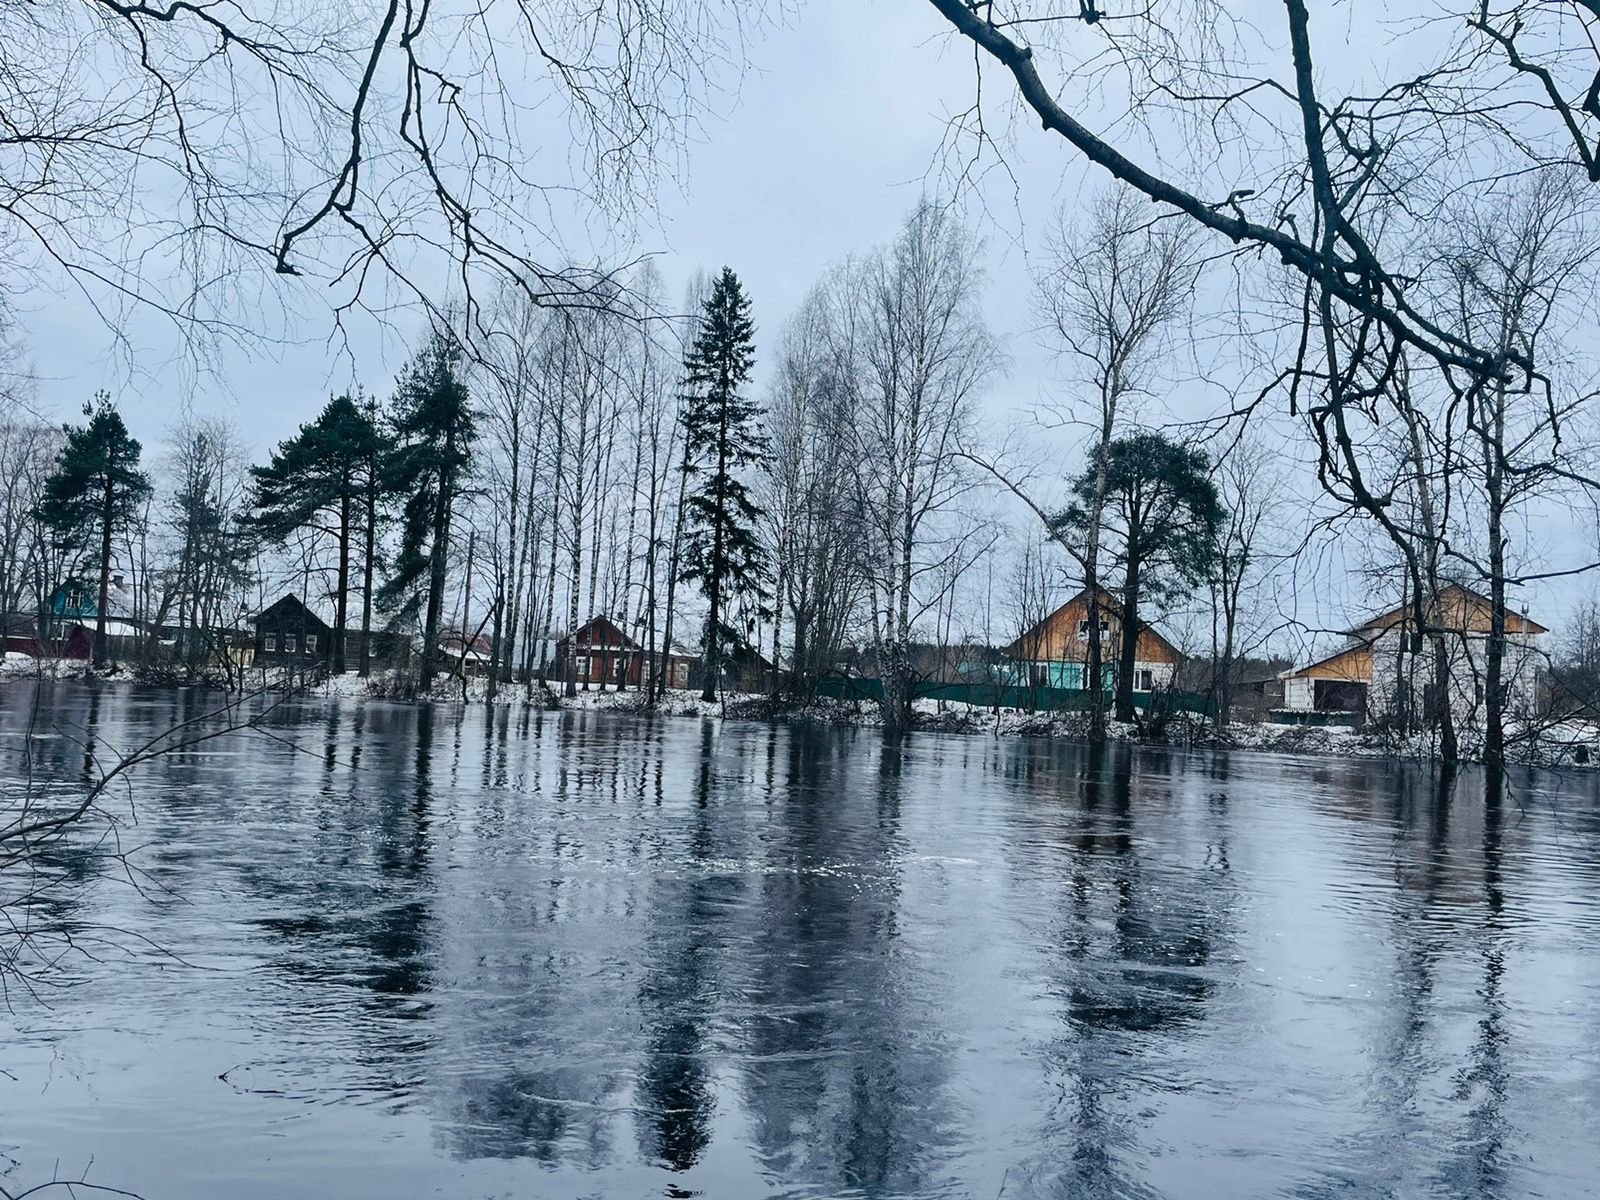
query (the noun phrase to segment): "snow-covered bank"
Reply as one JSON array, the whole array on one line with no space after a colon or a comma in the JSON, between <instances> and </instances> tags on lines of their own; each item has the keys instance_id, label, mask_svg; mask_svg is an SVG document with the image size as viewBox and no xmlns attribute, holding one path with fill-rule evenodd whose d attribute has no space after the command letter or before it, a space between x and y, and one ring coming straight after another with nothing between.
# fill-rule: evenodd
<instances>
[{"instance_id":1,"label":"snow-covered bank","mask_svg":"<svg viewBox=\"0 0 1600 1200\"><path fill-rule=\"evenodd\" d=\"M883 724L877 706L871 702L818 698L803 704L777 700L766 694L730 693L708 704L696 692L672 691L652 707L640 691L594 687L567 698L556 685L500 687L493 703L516 705L530 703L546 709L618 712L694 718L711 717L796 724L873 728ZM1268 753L1427 760L1436 754L1425 733L1402 737L1379 729L1234 722L1219 732L1207 720L1178 714L1157 728L1110 722L1107 735L1118 742L1235 749ZM914 707L913 730L973 735L1084 739L1088 720L1083 713L1038 713L918 700ZM1600 766L1600 724L1572 720L1508 730L1508 743L1516 760L1539 767ZM407 692L403 682L376 677L367 682L350 675L311 689L324 694L352 697L420 698ZM488 703L486 681L451 679L434 687L434 701Z\"/></svg>"},{"instance_id":2,"label":"snow-covered bank","mask_svg":"<svg viewBox=\"0 0 1600 1200\"><path fill-rule=\"evenodd\" d=\"M560 684L535 684L531 690L524 684L498 686L492 701L497 707L530 705L547 710L604 711L666 717L714 718L874 729L883 723L873 702L818 698L801 705L762 694L730 693L708 704L695 692L673 690L652 707L641 691L594 687L564 697ZM1435 751L1425 733L1403 737L1373 728L1235 723L1218 732L1209 721L1177 713L1156 727L1111 722L1107 734L1117 742L1234 749L1267 753L1428 760ZM1087 719L1083 713L1036 713L919 699L914 706L914 730L994 737L1031 737L1083 740ZM429 694L418 693L413 679L403 673L375 672L369 679L350 674L302 684L305 695L350 700L490 704L486 679L441 678ZM1508 729L1508 748L1514 760L1539 767L1600 767L1600 723L1571 719ZM80 661L43 661L10 654L0 664L0 680L82 678L86 664ZM251 672L246 686L290 686L300 681L263 679L259 672ZM137 682L125 670L112 675L96 674L97 681L117 683Z\"/></svg>"}]
</instances>

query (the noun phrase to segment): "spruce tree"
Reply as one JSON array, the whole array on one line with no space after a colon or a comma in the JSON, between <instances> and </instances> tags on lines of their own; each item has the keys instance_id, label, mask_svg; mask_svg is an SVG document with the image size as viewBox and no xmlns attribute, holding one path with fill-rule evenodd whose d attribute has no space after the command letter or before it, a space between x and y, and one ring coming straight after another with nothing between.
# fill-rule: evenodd
<instances>
[{"instance_id":1,"label":"spruce tree","mask_svg":"<svg viewBox=\"0 0 1600 1200\"><path fill-rule=\"evenodd\" d=\"M396 443L385 464L385 484L395 496L404 496L401 543L393 574L380 595L384 607L399 616L414 617L422 608L424 642L420 686L427 691L436 673L442 609L446 584L453 507L464 491L477 424L463 372L461 345L446 332L436 330L398 379L391 423Z\"/></svg>"},{"instance_id":2,"label":"spruce tree","mask_svg":"<svg viewBox=\"0 0 1600 1200\"><path fill-rule=\"evenodd\" d=\"M78 551L98 541L99 577L93 663L98 668L110 663L106 625L113 536L134 524L141 506L151 493L150 479L139 469L141 444L129 434L108 393L102 391L83 409L88 421L84 426L64 425L66 442L46 483L39 509L40 520L57 535L61 546Z\"/></svg>"},{"instance_id":3,"label":"spruce tree","mask_svg":"<svg viewBox=\"0 0 1600 1200\"><path fill-rule=\"evenodd\" d=\"M766 455L767 441L760 428L761 409L745 395L754 364L754 331L749 302L735 273L723 268L704 307L698 332L684 363L683 421L685 433L684 470L688 476L685 540L680 579L697 582L710 605L705 632L703 701L715 700L724 646L748 646L744 633L725 620L731 601L742 596L758 599L767 571L757 532L762 515L742 477Z\"/></svg>"},{"instance_id":4,"label":"spruce tree","mask_svg":"<svg viewBox=\"0 0 1600 1200\"><path fill-rule=\"evenodd\" d=\"M365 531L365 587L370 594L377 499L377 466L384 442L371 407L346 394L331 398L315 422L302 426L296 436L278 445L267 465L251 468L254 488L251 524L265 539L280 545L299 529L310 529L332 537L338 554L333 596L335 616L329 654L333 674L345 672L351 564L356 539ZM363 669L368 661L363 638Z\"/></svg>"}]
</instances>

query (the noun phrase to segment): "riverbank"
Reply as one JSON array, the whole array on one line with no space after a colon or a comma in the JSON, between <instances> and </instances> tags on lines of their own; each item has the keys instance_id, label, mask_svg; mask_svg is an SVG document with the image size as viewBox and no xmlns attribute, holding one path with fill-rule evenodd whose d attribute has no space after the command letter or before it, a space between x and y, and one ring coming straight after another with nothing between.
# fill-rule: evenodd
<instances>
[{"instance_id":1,"label":"riverbank","mask_svg":"<svg viewBox=\"0 0 1600 1200\"><path fill-rule=\"evenodd\" d=\"M1427 734L1399 735L1380 729L1235 722L1218 731L1209 720L1181 713L1170 715L1158 725L1109 722L1107 736L1115 742L1300 755L1428 760L1436 754ZM696 692L673 690L651 706L640 691L595 687L568 697L555 685L537 685L531 694L524 684L499 689L494 704L532 704L546 709L614 712L669 717L716 718L842 727L881 728L882 718L875 703L818 697L802 703L756 693L727 693L715 702L704 702ZM911 730L997 737L1027 737L1084 740L1088 731L1086 714L996 709L923 699L915 702ZM1508 742L1519 762L1538 767L1593 767L1600 764L1600 723L1570 720L1509 729ZM350 675L313 687L314 693L353 698L420 699L404 680L379 677L364 681ZM489 703L485 681L455 679L436 687L430 697L437 702Z\"/></svg>"},{"instance_id":2,"label":"riverbank","mask_svg":"<svg viewBox=\"0 0 1600 1200\"><path fill-rule=\"evenodd\" d=\"M305 695L342 699L533 706L548 710L601 711L675 718L712 718L841 727L881 728L882 718L873 702L818 698L802 703L754 693L729 693L708 704L695 692L672 690L652 706L640 691L594 687L564 697L560 684L500 685L491 701L486 680L450 678L437 683L430 693L419 693L411 676L396 672L377 672L366 678L350 674L301 685ZM1400 736L1381 729L1234 722L1218 731L1208 720L1179 713L1156 725L1109 723L1107 734L1115 742L1317 756L1427 760L1435 755L1427 735ZM997 737L1028 737L1083 740L1088 732L1086 714L984 708L946 701L917 700L911 730ZM1508 730L1508 742L1516 760L1531 767L1600 767L1600 723L1567 719ZM72 660L38 660L10 654L0 664L0 681L83 678L86 664ZM122 684L146 683L124 668L94 675L104 682Z\"/></svg>"}]
</instances>

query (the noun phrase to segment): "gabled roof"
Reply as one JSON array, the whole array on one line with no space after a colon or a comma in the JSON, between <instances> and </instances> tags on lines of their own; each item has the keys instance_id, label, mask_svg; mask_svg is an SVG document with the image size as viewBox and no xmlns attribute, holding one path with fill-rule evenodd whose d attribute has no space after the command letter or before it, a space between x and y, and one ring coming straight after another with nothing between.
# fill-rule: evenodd
<instances>
[{"instance_id":1,"label":"gabled roof","mask_svg":"<svg viewBox=\"0 0 1600 1200\"><path fill-rule=\"evenodd\" d=\"M579 627L572 636L580 646L629 651L639 651L643 648L610 619L598 614Z\"/></svg>"},{"instance_id":2,"label":"gabled roof","mask_svg":"<svg viewBox=\"0 0 1600 1200\"><path fill-rule=\"evenodd\" d=\"M1068 610L1086 601L1090 589L1084 588L1024 633L1002 649L1001 653L1009 657L1018 657L1020 647L1030 639L1037 638ZM1147 621L1140 619L1138 623L1138 632L1141 636L1148 635L1172 654L1174 660L1181 660L1183 656L1176 646ZM1102 587L1099 591L1099 606L1105 613L1121 622L1122 616L1120 606L1112 595Z\"/></svg>"},{"instance_id":3,"label":"gabled roof","mask_svg":"<svg viewBox=\"0 0 1600 1200\"><path fill-rule=\"evenodd\" d=\"M271 624L293 623L328 631L331 627L303 603L297 595L291 593L284 596L251 618L251 623L258 626L264 622Z\"/></svg>"},{"instance_id":4,"label":"gabled roof","mask_svg":"<svg viewBox=\"0 0 1600 1200\"><path fill-rule=\"evenodd\" d=\"M1406 620L1410 613L1411 604L1402 603L1372 616L1353 628L1345 631L1346 636L1369 638ZM1441 601L1451 598L1461 598L1483 609L1492 609L1492 600L1480 592L1459 583L1450 583L1440 589L1439 596ZM1508 616L1524 625L1526 629L1514 631L1536 635L1546 633L1548 629L1535 621L1525 613L1508 608Z\"/></svg>"}]
</instances>

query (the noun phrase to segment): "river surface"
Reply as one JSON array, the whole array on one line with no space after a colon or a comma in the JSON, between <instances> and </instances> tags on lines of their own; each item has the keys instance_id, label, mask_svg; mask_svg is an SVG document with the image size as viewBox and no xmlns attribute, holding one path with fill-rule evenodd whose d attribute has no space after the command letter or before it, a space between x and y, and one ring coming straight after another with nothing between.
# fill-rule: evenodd
<instances>
[{"instance_id":1,"label":"river surface","mask_svg":"<svg viewBox=\"0 0 1600 1200\"><path fill-rule=\"evenodd\" d=\"M1600 1193L1600 801L1593 775L1519 775L1505 804L1487 808L1470 774L1443 800L1426 770L1376 762L1082 747L1043 741L780 728L730 722L302 700L273 711L263 731L212 739L145 765L109 803L133 876L107 871L105 828L52 855L52 888L34 905L6 910L85 947L11 985L0 1018L0 1187L16 1189L59 1172L165 1200L289 1197L1127 1198L1583 1197ZM100 761L216 704L215 696L45 685L35 726L34 779L67 794L84 779L86 750ZM19 787L30 685L0 688L7 786Z\"/></svg>"}]
</instances>

